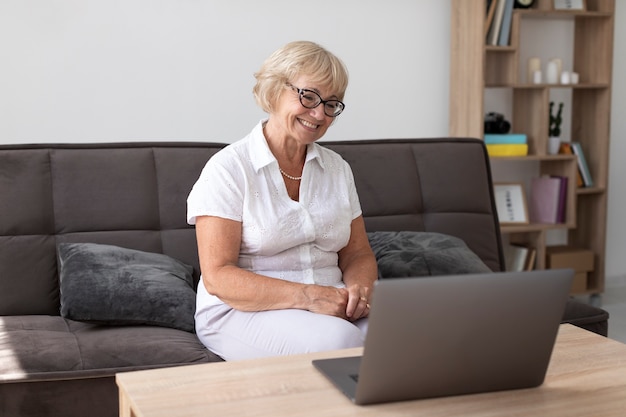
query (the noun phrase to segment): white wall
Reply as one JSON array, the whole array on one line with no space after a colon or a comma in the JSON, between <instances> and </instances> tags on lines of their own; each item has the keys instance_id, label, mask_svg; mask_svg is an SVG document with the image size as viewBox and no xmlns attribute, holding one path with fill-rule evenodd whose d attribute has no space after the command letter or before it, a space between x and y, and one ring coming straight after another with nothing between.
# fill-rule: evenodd
<instances>
[{"instance_id":1,"label":"white wall","mask_svg":"<svg viewBox=\"0 0 626 417\"><path fill-rule=\"evenodd\" d=\"M253 74L270 53L289 41L303 39L316 41L340 56L346 63L352 77L345 100L347 109L324 139L353 139L391 137L442 136L448 133L449 2L426 0L320 0L313 2L286 0L0 0L0 143L27 142L81 142L139 140L200 140L232 142L246 134L263 115L252 98Z\"/></svg>"},{"instance_id":2,"label":"white wall","mask_svg":"<svg viewBox=\"0 0 626 417\"><path fill-rule=\"evenodd\" d=\"M346 100L347 109L326 136L327 140L377 138L446 136L448 131L448 103L450 2L439 0L319 0L312 2L285 0L0 0L0 143L53 142L91 142L141 140L191 140L233 142L245 134L263 115L252 99L253 74L268 54L290 40L305 39L319 42L344 59L352 76ZM623 184L626 168L621 160L626 151L626 126L622 112L626 105L626 58L617 52L626 49L625 25L615 24L615 54L607 254L607 279L626 277L626 220L626 190ZM616 22L626 22L626 6L617 0Z\"/></svg>"}]
</instances>

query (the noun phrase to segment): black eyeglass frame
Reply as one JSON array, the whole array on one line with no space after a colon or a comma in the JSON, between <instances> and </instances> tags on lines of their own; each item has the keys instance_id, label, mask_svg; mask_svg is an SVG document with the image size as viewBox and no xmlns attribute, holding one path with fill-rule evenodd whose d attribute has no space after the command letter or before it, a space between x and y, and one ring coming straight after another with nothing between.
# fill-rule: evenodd
<instances>
[{"instance_id":1,"label":"black eyeglass frame","mask_svg":"<svg viewBox=\"0 0 626 417\"><path fill-rule=\"evenodd\" d=\"M323 100L321 96L316 92L312 90L308 89L302 89L288 83L286 85L298 93L299 100L302 106L308 109L313 109L317 107L321 104L325 105L324 106L324 114L329 117L336 117L340 115L345 109L345 105L342 101L335 99ZM313 106L308 106L303 103L303 95L306 93L311 93L318 97L319 100L317 104ZM340 106L341 110L335 114L328 114L327 111L326 104L331 102L336 103Z\"/></svg>"}]
</instances>

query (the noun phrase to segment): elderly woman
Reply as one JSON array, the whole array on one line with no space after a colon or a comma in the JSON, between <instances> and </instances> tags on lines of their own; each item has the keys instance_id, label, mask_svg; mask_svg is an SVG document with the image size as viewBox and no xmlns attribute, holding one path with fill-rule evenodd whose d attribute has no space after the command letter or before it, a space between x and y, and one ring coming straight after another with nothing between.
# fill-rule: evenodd
<instances>
[{"instance_id":1,"label":"elderly woman","mask_svg":"<svg viewBox=\"0 0 626 417\"><path fill-rule=\"evenodd\" d=\"M377 265L366 235L361 209L350 167L340 156L316 143L346 107L342 101L348 82L347 70L338 58L320 46L310 42L292 42L274 52L255 75L257 82L253 91L258 104L269 114L246 137L224 148L208 161L188 198L188 223L195 224L202 276L197 292L196 327L198 337L210 350L229 360L302 353L362 346L366 330L370 296L377 276Z\"/></svg>"}]
</instances>

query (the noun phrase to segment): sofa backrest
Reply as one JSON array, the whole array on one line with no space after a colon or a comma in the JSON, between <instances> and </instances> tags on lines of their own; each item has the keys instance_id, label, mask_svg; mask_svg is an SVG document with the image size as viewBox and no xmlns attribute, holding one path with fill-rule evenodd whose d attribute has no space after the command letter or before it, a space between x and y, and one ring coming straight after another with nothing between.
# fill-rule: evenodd
<instances>
[{"instance_id":1,"label":"sofa backrest","mask_svg":"<svg viewBox=\"0 0 626 417\"><path fill-rule=\"evenodd\" d=\"M56 245L63 242L94 242L165 254L194 266L197 280L199 269L194 229L186 224L186 198L206 161L225 145L216 143L165 143L161 142L60 145L0 145L0 315L59 314L59 292ZM368 230L412 230L435 231L461 237L494 271L502 268L501 242L495 212L488 159L481 141L452 139L435 140L323 142L352 164Z\"/></svg>"},{"instance_id":2,"label":"sofa backrest","mask_svg":"<svg viewBox=\"0 0 626 417\"><path fill-rule=\"evenodd\" d=\"M0 315L33 314L59 315L59 293L56 246L60 242L90 242L116 245L141 250L166 254L196 267L198 263L194 229L186 225L186 197L206 161L225 145L210 143L128 143L114 144L0 146Z\"/></svg>"},{"instance_id":3,"label":"sofa backrest","mask_svg":"<svg viewBox=\"0 0 626 417\"><path fill-rule=\"evenodd\" d=\"M494 271L504 270L504 261L489 160L483 140L469 138L435 138L431 139L366 140L360 141L328 142L322 144L341 154L352 167L368 231L398 231L403 230L437 232L459 237Z\"/></svg>"}]
</instances>

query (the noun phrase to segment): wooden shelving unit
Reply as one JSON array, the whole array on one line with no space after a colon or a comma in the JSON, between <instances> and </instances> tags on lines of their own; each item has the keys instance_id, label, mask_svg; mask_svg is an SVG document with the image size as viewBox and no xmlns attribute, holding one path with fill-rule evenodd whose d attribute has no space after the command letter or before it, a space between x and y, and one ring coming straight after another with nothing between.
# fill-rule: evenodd
<instances>
[{"instance_id":1,"label":"wooden shelving unit","mask_svg":"<svg viewBox=\"0 0 626 417\"><path fill-rule=\"evenodd\" d=\"M610 125L611 83L613 62L614 0L585 0L586 9L582 11L554 11L552 0L537 0L531 9L513 9L510 46L487 46L484 35L486 0L452 0L451 19L450 100L450 135L482 138L485 111L484 94L487 89L510 89L512 98L511 131L528 134L529 155L525 157L497 158L499 164L535 163L539 165L539 174L567 175L569 179L567 218L564 224L534 224L502 227L502 231L513 242L523 243L537 250L537 268L546 268L546 235L552 230L567 229L567 244L593 251L595 268L589 275L585 294L600 295L604 290L607 195ZM579 83L574 85L530 84L519 73L521 54L520 35L522 19L535 19L546 25L555 20L569 19L574 22L573 49L573 70L579 74ZM589 188L576 188L576 157L547 154L550 91L557 88L571 89L571 138L582 145L595 185Z\"/></svg>"}]
</instances>

